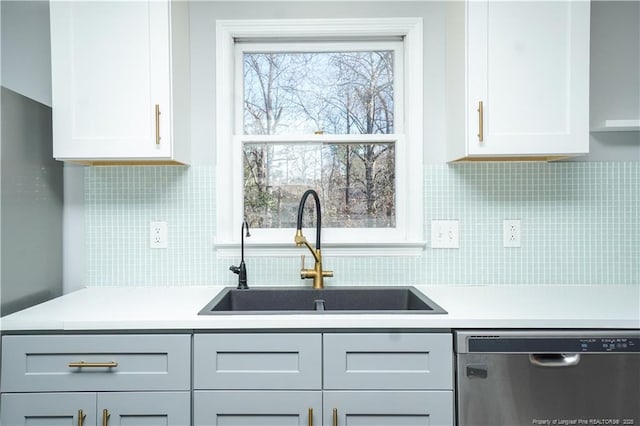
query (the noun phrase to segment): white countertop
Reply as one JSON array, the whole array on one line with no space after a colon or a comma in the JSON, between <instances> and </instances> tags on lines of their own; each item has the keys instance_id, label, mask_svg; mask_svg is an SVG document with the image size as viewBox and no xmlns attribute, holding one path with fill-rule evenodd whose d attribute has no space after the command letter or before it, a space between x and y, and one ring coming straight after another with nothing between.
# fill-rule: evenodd
<instances>
[{"instance_id":1,"label":"white countertop","mask_svg":"<svg viewBox=\"0 0 640 426\"><path fill-rule=\"evenodd\" d=\"M386 329L390 328L411 329L507 328L522 329L548 328L579 329L640 329L640 285L610 286L415 286L449 313L441 315L423 314L336 314L330 313L293 315L212 315L200 316L196 314L224 287L118 288L114 287L88 288L77 291L10 315L0 319L0 327L3 331L140 330L294 329Z\"/></svg>"}]
</instances>

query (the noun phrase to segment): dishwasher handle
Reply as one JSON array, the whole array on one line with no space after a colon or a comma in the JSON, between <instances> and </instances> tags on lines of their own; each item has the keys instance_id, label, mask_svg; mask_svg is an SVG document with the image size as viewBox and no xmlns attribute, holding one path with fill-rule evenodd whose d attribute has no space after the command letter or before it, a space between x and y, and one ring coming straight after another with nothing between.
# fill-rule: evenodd
<instances>
[{"instance_id":1,"label":"dishwasher handle","mask_svg":"<svg viewBox=\"0 0 640 426\"><path fill-rule=\"evenodd\" d=\"M541 367L569 367L578 365L580 361L580 354L575 353L571 354L557 353L550 354L546 353L544 354L529 354L529 360L531 364Z\"/></svg>"}]
</instances>

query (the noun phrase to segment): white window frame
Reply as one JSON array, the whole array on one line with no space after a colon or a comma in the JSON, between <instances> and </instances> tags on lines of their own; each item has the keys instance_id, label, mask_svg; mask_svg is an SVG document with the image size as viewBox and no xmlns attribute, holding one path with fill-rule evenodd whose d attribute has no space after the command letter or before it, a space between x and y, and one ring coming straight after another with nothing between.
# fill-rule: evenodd
<instances>
[{"instance_id":1,"label":"white window frame","mask_svg":"<svg viewBox=\"0 0 640 426\"><path fill-rule=\"evenodd\" d=\"M358 39L403 37L402 76L403 93L395 93L396 107L405 120L393 123L397 134L385 135L374 135L377 142L394 142L396 151L396 228L322 228L323 249L330 249L331 255L398 255L417 254L424 249L423 214L423 105L422 18L375 18L370 19L238 20L220 20L216 22L216 169L217 173L216 210L216 247L221 257L237 255L243 212L243 181L242 142L265 142L265 135L242 135L242 111L243 97L242 82L236 81L236 67L240 66L235 39L323 39ZM300 250L293 245L294 229L252 229L252 236L244 244L272 249L251 252L260 255L300 255ZM305 140L314 141L371 141L371 135L311 135ZM299 137L278 136L278 142L299 142ZM314 229L305 230L305 235L313 241ZM267 136L268 141L273 142L273 136Z\"/></svg>"}]
</instances>

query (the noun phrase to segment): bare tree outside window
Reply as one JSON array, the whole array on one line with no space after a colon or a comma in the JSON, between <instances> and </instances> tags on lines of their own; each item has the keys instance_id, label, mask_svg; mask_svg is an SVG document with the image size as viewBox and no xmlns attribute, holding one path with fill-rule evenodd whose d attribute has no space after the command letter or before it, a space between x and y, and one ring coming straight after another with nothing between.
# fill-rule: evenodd
<instances>
[{"instance_id":1,"label":"bare tree outside window","mask_svg":"<svg viewBox=\"0 0 640 426\"><path fill-rule=\"evenodd\" d=\"M276 52L244 53L244 100L243 132L248 135L308 135L320 133L329 135L390 134L394 132L393 51L350 51L346 52ZM299 196L308 188L316 188L323 200L323 223L330 227L359 227L364 228L395 227L395 143L373 141L365 143L332 142L278 143L277 136L272 143L244 143L244 213L254 227L269 228L294 227Z\"/></svg>"}]
</instances>

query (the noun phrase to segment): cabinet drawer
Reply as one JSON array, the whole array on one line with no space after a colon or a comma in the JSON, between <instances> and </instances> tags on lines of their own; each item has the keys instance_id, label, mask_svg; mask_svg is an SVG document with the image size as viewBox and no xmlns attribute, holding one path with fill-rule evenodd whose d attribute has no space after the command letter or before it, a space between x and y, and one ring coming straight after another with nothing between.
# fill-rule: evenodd
<instances>
[{"instance_id":1,"label":"cabinet drawer","mask_svg":"<svg viewBox=\"0 0 640 426\"><path fill-rule=\"evenodd\" d=\"M321 336L317 334L195 334L194 339L194 389L321 389Z\"/></svg>"},{"instance_id":2,"label":"cabinet drawer","mask_svg":"<svg viewBox=\"0 0 640 426\"><path fill-rule=\"evenodd\" d=\"M1 388L3 392L56 391L165 390L188 390L190 386L190 335L40 335L36 336L4 336L2 342L2 367Z\"/></svg>"},{"instance_id":3,"label":"cabinet drawer","mask_svg":"<svg viewBox=\"0 0 640 426\"><path fill-rule=\"evenodd\" d=\"M452 335L447 333L387 333L382 334L324 334L324 389L429 389L448 390L453 389L453 368Z\"/></svg>"}]
</instances>

